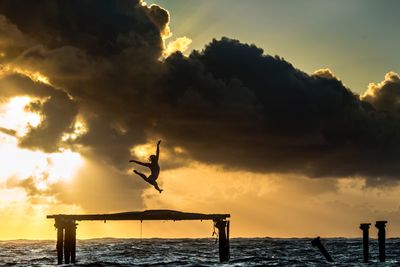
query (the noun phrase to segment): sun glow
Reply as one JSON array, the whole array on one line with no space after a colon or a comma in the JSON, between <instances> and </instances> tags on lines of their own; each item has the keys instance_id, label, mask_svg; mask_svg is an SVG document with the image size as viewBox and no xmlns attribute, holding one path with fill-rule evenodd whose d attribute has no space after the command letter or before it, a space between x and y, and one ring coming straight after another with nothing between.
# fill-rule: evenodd
<instances>
[{"instance_id":1,"label":"sun glow","mask_svg":"<svg viewBox=\"0 0 400 267\"><path fill-rule=\"evenodd\" d=\"M36 127L40 124L42 120L42 116L40 114L28 111L26 108L33 99L27 96L19 96L11 99L5 104L0 107L0 127L4 129L8 129L8 132L15 132L15 135L20 137L25 135L29 130L30 127Z\"/></svg>"},{"instance_id":2,"label":"sun glow","mask_svg":"<svg viewBox=\"0 0 400 267\"><path fill-rule=\"evenodd\" d=\"M78 117L73 127L73 131L68 133L65 133L62 137L62 141L66 142L69 141L73 141L77 139L87 133L89 130L88 126L86 122L83 117Z\"/></svg>"},{"instance_id":3,"label":"sun glow","mask_svg":"<svg viewBox=\"0 0 400 267\"><path fill-rule=\"evenodd\" d=\"M154 146L151 144L141 144L143 145L138 145L132 148L131 150L131 154L136 157L142 160L146 159L152 154L156 151L154 151Z\"/></svg>"},{"instance_id":4,"label":"sun glow","mask_svg":"<svg viewBox=\"0 0 400 267\"><path fill-rule=\"evenodd\" d=\"M0 187L9 188L24 188L28 194L41 194L50 188L49 187L59 182L68 182L72 180L77 172L84 162L80 154L69 149L62 149L55 153L46 153L39 151L34 151L18 147L18 138L22 137L28 134L30 128L39 126L42 122L42 118L40 114L34 113L27 110L27 107L34 99L27 96L19 96L10 99L0 106L0 156L2 163L0 170ZM18 201L20 197L11 195L9 201Z\"/></svg>"},{"instance_id":5,"label":"sun glow","mask_svg":"<svg viewBox=\"0 0 400 267\"><path fill-rule=\"evenodd\" d=\"M60 181L68 181L72 179L78 170L83 165L83 160L80 154L70 150L66 150L55 153L47 153L18 148L16 139L0 133L0 157L2 160L2 168L0 168L0 182L5 182L11 178L15 178L19 180L23 180L29 178L33 178L37 186L44 187L42 182L44 182L48 185L56 183Z\"/></svg>"},{"instance_id":6,"label":"sun glow","mask_svg":"<svg viewBox=\"0 0 400 267\"><path fill-rule=\"evenodd\" d=\"M174 41L169 42L165 49L164 48L162 57L166 58L172 54L178 51L179 51L182 53L183 53L188 50L189 47L192 42L192 40L186 36L175 39Z\"/></svg>"},{"instance_id":7,"label":"sun glow","mask_svg":"<svg viewBox=\"0 0 400 267\"><path fill-rule=\"evenodd\" d=\"M69 150L65 150L59 153L55 153L48 155L48 171L49 175L48 180L51 183L55 183L61 180L68 181L72 179L75 175L78 170L83 164L83 160L80 154Z\"/></svg>"}]
</instances>

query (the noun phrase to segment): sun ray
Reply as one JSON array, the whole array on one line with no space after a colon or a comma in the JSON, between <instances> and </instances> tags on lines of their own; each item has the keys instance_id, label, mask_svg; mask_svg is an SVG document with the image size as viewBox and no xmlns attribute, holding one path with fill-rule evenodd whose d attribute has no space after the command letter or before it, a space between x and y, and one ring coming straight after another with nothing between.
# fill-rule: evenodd
<instances>
[{"instance_id":1,"label":"sun ray","mask_svg":"<svg viewBox=\"0 0 400 267\"><path fill-rule=\"evenodd\" d=\"M80 154L69 149L62 149L55 153L47 153L20 148L18 145L19 139L27 134L30 128L39 126L42 122L42 117L40 114L28 111L26 107L36 99L26 96L17 96L0 105L0 157L2 160L2 166L0 169L0 185L4 186L10 183L27 190L27 193L46 191L50 186L59 182L67 182L71 181L84 162ZM76 136L83 134L85 127L83 121L77 121L73 131ZM9 201L13 200L11 195Z\"/></svg>"}]
</instances>

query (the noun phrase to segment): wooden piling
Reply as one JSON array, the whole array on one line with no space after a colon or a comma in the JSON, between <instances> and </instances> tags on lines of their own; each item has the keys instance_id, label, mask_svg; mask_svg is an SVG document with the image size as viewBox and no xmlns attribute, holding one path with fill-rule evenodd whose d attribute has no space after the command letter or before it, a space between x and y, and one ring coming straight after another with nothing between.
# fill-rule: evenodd
<instances>
[{"instance_id":1,"label":"wooden piling","mask_svg":"<svg viewBox=\"0 0 400 267\"><path fill-rule=\"evenodd\" d=\"M230 221L227 221L227 239L228 253L228 257L230 260Z\"/></svg>"},{"instance_id":2,"label":"wooden piling","mask_svg":"<svg viewBox=\"0 0 400 267\"><path fill-rule=\"evenodd\" d=\"M369 259L369 229L371 224L369 223L361 223L360 226L360 228L363 232L363 253L364 263L368 263Z\"/></svg>"},{"instance_id":3,"label":"wooden piling","mask_svg":"<svg viewBox=\"0 0 400 267\"><path fill-rule=\"evenodd\" d=\"M385 262L385 245L386 233L385 228L387 221L377 221L375 225L376 228L378 228L378 238L379 254L379 258L380 262Z\"/></svg>"},{"instance_id":4,"label":"wooden piling","mask_svg":"<svg viewBox=\"0 0 400 267\"><path fill-rule=\"evenodd\" d=\"M71 223L69 222L67 222L65 226L65 230L64 247L64 256L65 264L69 264L70 263L71 255L71 246L72 238L71 227Z\"/></svg>"},{"instance_id":5,"label":"wooden piling","mask_svg":"<svg viewBox=\"0 0 400 267\"><path fill-rule=\"evenodd\" d=\"M317 237L311 241L312 246L314 246L318 247L318 248L328 262L334 262L334 261L330 255L321 242L320 237Z\"/></svg>"},{"instance_id":6,"label":"wooden piling","mask_svg":"<svg viewBox=\"0 0 400 267\"><path fill-rule=\"evenodd\" d=\"M226 230L228 222L224 220L219 220L215 222L215 225L218 230L219 238L219 252L220 262L228 262L229 260L229 241Z\"/></svg>"},{"instance_id":7,"label":"wooden piling","mask_svg":"<svg viewBox=\"0 0 400 267\"><path fill-rule=\"evenodd\" d=\"M55 226L57 229L57 242L56 246L58 263L59 265L63 263L63 245L64 229L62 224L61 221L57 220L56 219Z\"/></svg>"},{"instance_id":8,"label":"wooden piling","mask_svg":"<svg viewBox=\"0 0 400 267\"><path fill-rule=\"evenodd\" d=\"M76 261L76 231L77 225L74 220L71 229L71 259L71 263L73 263L73 265Z\"/></svg>"}]
</instances>

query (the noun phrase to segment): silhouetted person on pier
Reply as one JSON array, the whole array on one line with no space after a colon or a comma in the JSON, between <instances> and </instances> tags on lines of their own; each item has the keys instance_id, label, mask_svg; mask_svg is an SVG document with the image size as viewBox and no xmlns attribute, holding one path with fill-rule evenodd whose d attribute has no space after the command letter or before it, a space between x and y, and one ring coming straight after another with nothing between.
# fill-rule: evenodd
<instances>
[{"instance_id":1,"label":"silhouetted person on pier","mask_svg":"<svg viewBox=\"0 0 400 267\"><path fill-rule=\"evenodd\" d=\"M150 163L145 163L138 161L134 160L130 160L129 162L133 162L143 166L147 167L151 170L151 174L148 177L144 174L135 170L134 169L134 173L138 175L144 179L147 182L152 185L161 193L163 190L159 188L159 187L156 181L159 175L160 171L160 167L158 163L160 149L159 148L161 141L160 139L157 144L157 148L156 155L152 155L149 157Z\"/></svg>"}]
</instances>

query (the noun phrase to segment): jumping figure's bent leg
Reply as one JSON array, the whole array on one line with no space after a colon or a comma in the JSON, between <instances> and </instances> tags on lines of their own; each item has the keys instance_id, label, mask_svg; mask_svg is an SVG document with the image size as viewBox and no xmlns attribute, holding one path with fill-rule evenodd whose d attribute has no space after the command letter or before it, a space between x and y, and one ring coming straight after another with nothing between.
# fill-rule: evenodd
<instances>
[{"instance_id":1,"label":"jumping figure's bent leg","mask_svg":"<svg viewBox=\"0 0 400 267\"><path fill-rule=\"evenodd\" d=\"M134 170L134 173L138 175L142 178L147 182L150 183L149 180L146 175L142 173L137 171L138 170Z\"/></svg>"}]
</instances>

